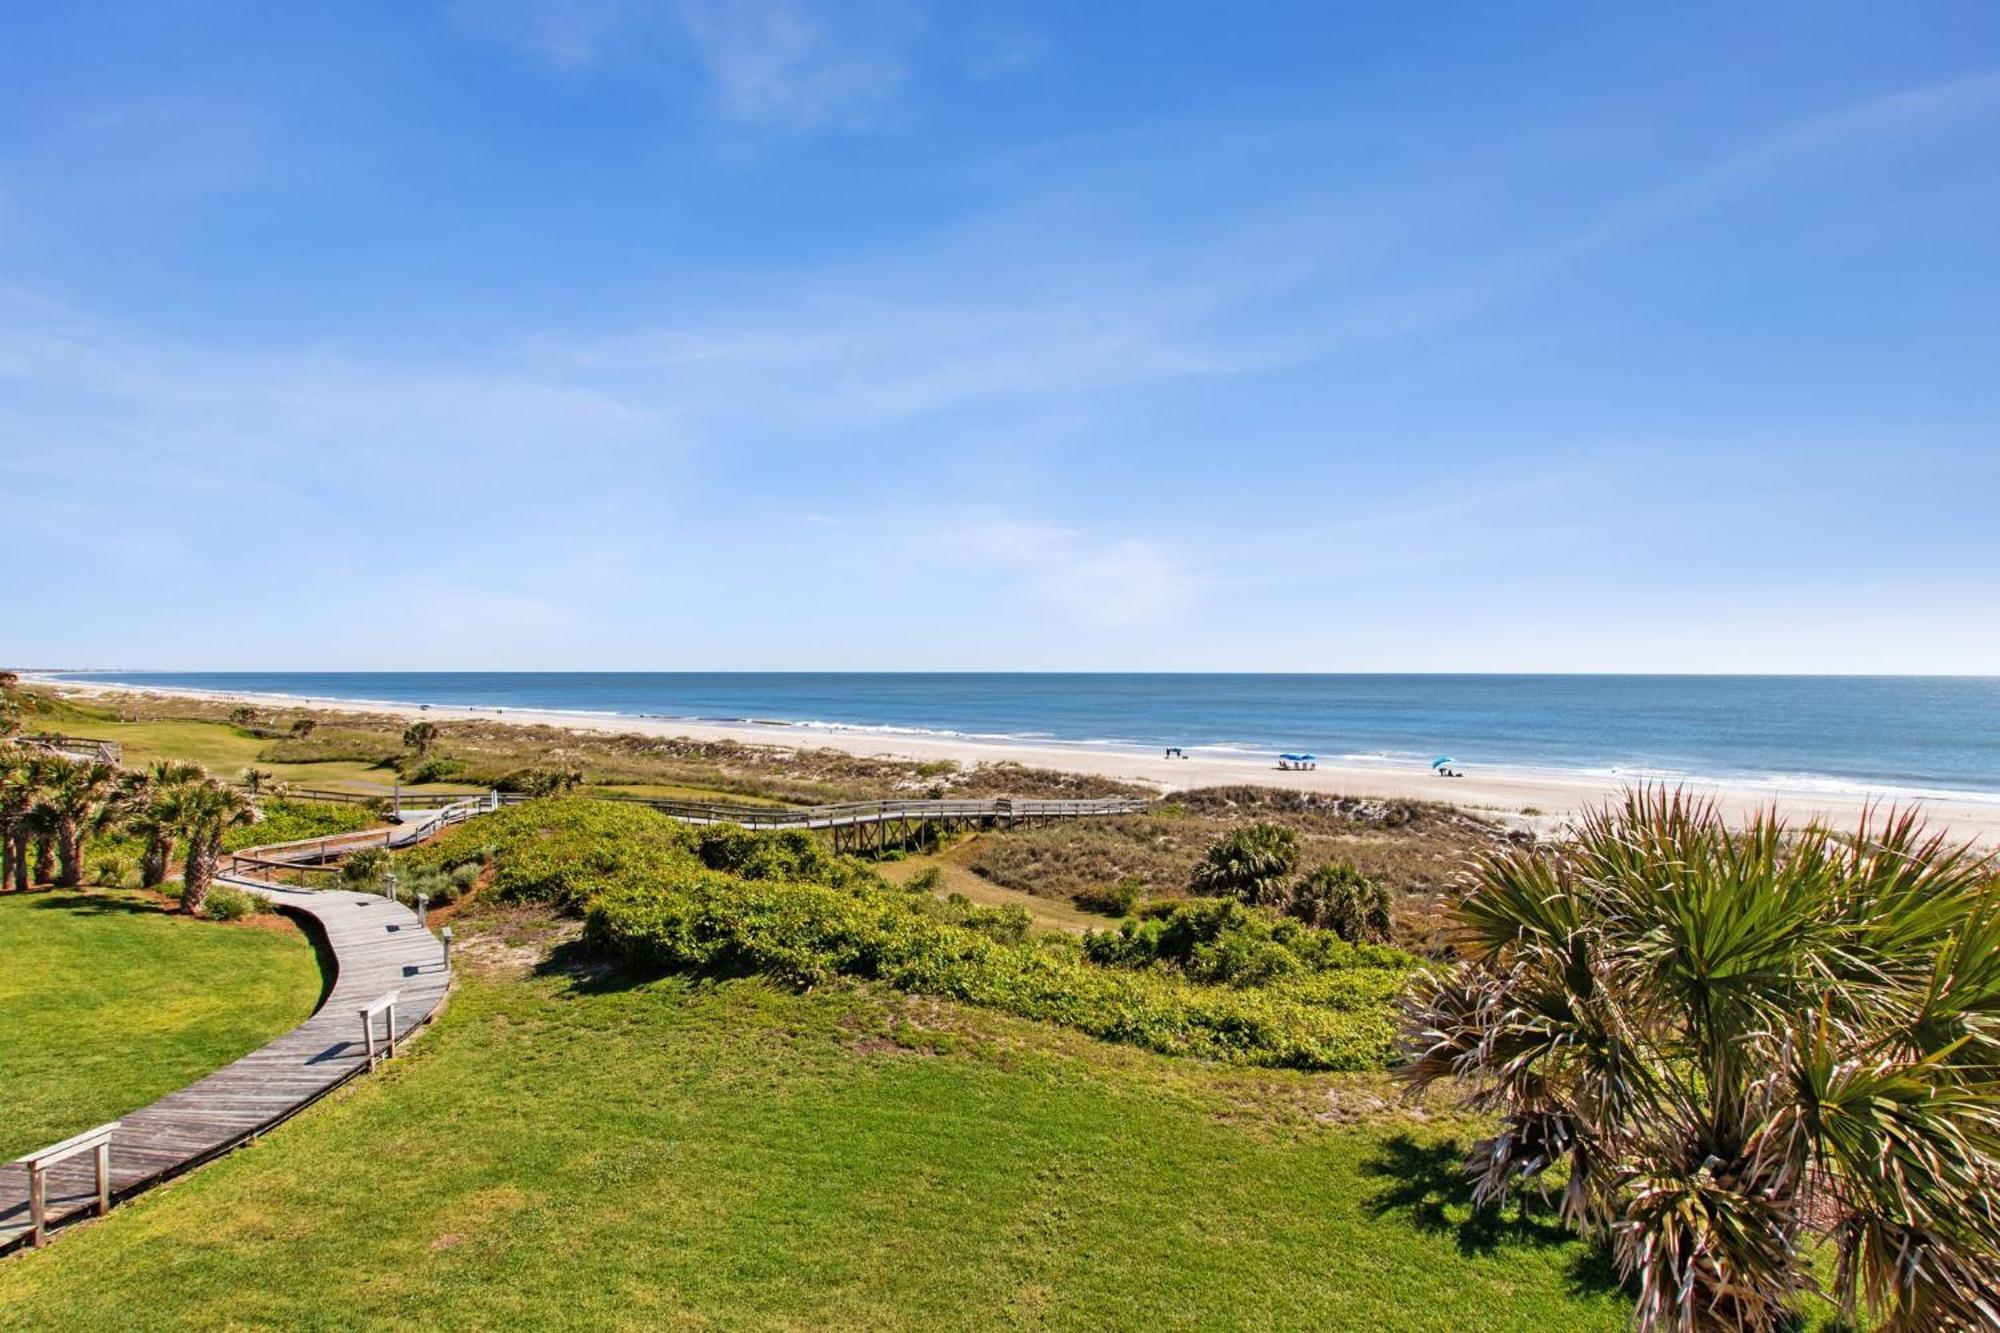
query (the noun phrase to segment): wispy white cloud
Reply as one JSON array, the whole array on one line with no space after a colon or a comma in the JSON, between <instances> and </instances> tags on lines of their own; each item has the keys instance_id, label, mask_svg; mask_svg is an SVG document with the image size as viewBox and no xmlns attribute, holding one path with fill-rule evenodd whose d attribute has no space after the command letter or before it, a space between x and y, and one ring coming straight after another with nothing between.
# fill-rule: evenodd
<instances>
[{"instance_id":1,"label":"wispy white cloud","mask_svg":"<svg viewBox=\"0 0 2000 1333\"><path fill-rule=\"evenodd\" d=\"M717 112L729 121L787 131L868 128L886 116L910 78L910 47L924 27L916 9L899 0L643 0L458 0L453 10L464 27L517 47L555 70L573 73L608 65L657 70L690 56L708 78Z\"/></svg>"},{"instance_id":2,"label":"wispy white cloud","mask_svg":"<svg viewBox=\"0 0 2000 1333\"><path fill-rule=\"evenodd\" d=\"M739 121L794 129L861 128L876 122L909 79L907 48L921 26L914 11L898 5L809 6L799 0L693 0L681 7L681 18L715 86L724 114Z\"/></svg>"}]
</instances>

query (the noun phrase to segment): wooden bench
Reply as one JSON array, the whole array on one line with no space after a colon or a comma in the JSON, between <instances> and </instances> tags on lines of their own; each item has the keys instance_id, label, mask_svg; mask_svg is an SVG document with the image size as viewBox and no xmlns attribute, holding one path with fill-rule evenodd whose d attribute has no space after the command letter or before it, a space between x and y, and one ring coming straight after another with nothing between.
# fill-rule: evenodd
<instances>
[{"instance_id":1,"label":"wooden bench","mask_svg":"<svg viewBox=\"0 0 2000 1333\"><path fill-rule=\"evenodd\" d=\"M96 1208L100 1216L109 1211L111 1186L110 1143L113 1132L119 1128L121 1121L112 1121L17 1159L15 1164L27 1167L29 1179L29 1205L31 1220L31 1244L38 1249L45 1244L47 1215L46 1168L68 1159L95 1150Z\"/></svg>"}]
</instances>

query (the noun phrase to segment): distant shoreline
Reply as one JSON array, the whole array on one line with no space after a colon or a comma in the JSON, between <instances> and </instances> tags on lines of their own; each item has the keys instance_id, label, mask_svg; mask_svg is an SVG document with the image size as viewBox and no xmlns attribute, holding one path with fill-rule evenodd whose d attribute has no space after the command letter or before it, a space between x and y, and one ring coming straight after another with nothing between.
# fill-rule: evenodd
<instances>
[{"instance_id":1,"label":"distant shoreline","mask_svg":"<svg viewBox=\"0 0 2000 1333\"><path fill-rule=\"evenodd\" d=\"M1647 777L1476 766L1460 778L1443 778L1421 769L1351 761L1322 761L1315 770L1279 771L1272 757L1192 748L1188 759L1168 759L1156 750L1106 744L927 734L911 731L820 728L789 722L720 722L620 713L413 703L74 680L26 673L24 682L79 695L156 695L330 712L372 712L437 721L472 720L709 741L723 740L782 749L831 748L853 754L916 761L953 760L963 764L1012 763L1141 783L1165 792L1196 787L1254 785L1376 798L1442 801L1521 822L1551 826ZM1712 799L1733 819L1773 805L1791 817L1821 816L1851 826L1871 806L1918 806L1929 821L1961 837L2000 847L2000 796L1971 792L1916 792L1888 787L1837 792L1748 780L1673 778L1673 784Z\"/></svg>"}]
</instances>

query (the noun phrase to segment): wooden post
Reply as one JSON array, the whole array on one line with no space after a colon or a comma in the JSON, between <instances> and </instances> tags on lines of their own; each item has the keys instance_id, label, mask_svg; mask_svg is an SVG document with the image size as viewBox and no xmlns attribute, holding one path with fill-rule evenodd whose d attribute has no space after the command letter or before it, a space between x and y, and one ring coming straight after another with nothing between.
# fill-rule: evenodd
<instances>
[{"instance_id":1,"label":"wooden post","mask_svg":"<svg viewBox=\"0 0 2000 1333\"><path fill-rule=\"evenodd\" d=\"M99 1216L107 1215L110 1205L110 1147L108 1138L98 1144L95 1151L95 1162L98 1199L97 1207Z\"/></svg>"},{"instance_id":2,"label":"wooden post","mask_svg":"<svg viewBox=\"0 0 2000 1333\"><path fill-rule=\"evenodd\" d=\"M29 1165L29 1204L32 1227L31 1242L33 1247L40 1248L45 1244L46 1219L45 1168L40 1162Z\"/></svg>"}]
</instances>

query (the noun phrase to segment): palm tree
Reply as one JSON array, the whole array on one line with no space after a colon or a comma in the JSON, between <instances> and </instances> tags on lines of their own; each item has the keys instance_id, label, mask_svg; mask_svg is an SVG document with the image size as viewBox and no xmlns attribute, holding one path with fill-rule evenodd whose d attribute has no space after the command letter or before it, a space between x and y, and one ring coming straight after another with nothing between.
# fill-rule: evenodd
<instances>
[{"instance_id":1,"label":"palm tree","mask_svg":"<svg viewBox=\"0 0 2000 1333\"><path fill-rule=\"evenodd\" d=\"M433 723L426 721L419 721L409 725L403 734L402 741L404 746L415 750L419 759L426 758L440 735L439 728Z\"/></svg>"},{"instance_id":2,"label":"palm tree","mask_svg":"<svg viewBox=\"0 0 2000 1333\"><path fill-rule=\"evenodd\" d=\"M124 829L146 840L140 859L141 883L151 889L165 882L175 842L180 833L177 800L179 787L208 779L208 773L198 764L158 760L145 771L126 774L122 783L116 818Z\"/></svg>"},{"instance_id":3,"label":"palm tree","mask_svg":"<svg viewBox=\"0 0 2000 1333\"><path fill-rule=\"evenodd\" d=\"M33 831L34 815L40 804L46 763L42 758L11 747L0 753L0 891L10 887L17 891L25 891L29 884L29 844Z\"/></svg>"},{"instance_id":4,"label":"palm tree","mask_svg":"<svg viewBox=\"0 0 2000 1333\"><path fill-rule=\"evenodd\" d=\"M45 786L42 802L52 826L58 867L56 883L64 887L74 887L82 881L82 842L107 822L118 787L119 769L106 762L58 760Z\"/></svg>"},{"instance_id":5,"label":"palm tree","mask_svg":"<svg viewBox=\"0 0 2000 1333\"><path fill-rule=\"evenodd\" d=\"M257 797L262 791L264 784L276 775L272 770L250 766L243 769L241 775L243 782L252 798Z\"/></svg>"},{"instance_id":6,"label":"palm tree","mask_svg":"<svg viewBox=\"0 0 2000 1333\"><path fill-rule=\"evenodd\" d=\"M1471 1160L1479 1201L1498 1201L1520 1182L1566 1175L1562 1214L1575 1228L1604 1237L1637 1291L1640 1329L1774 1329L1794 1318L1797 1301L1818 1289L1812 1247L1819 1232L1835 1257L1832 1297L1849 1320L1861 1308L1885 1330L2000 1328L2000 890L1993 860L1926 833L1911 814L1866 817L1850 837L1815 822L1794 829L1768 813L1732 831L1712 805L1656 789L1587 815L1571 840L1550 850L1512 849L1484 856L1458 912L1467 960L1421 974L1408 999L1412 1086L1457 1078L1502 1124Z\"/></svg>"},{"instance_id":7,"label":"palm tree","mask_svg":"<svg viewBox=\"0 0 2000 1333\"><path fill-rule=\"evenodd\" d=\"M183 873L182 910L191 915L200 914L219 867L224 836L229 828L251 824L256 820L256 809L242 792L211 778L179 787L172 804L176 826L188 841Z\"/></svg>"},{"instance_id":8,"label":"palm tree","mask_svg":"<svg viewBox=\"0 0 2000 1333\"><path fill-rule=\"evenodd\" d=\"M1296 867L1299 855L1297 835L1292 829L1266 823L1253 823L1212 844L1192 875L1192 889L1199 895L1232 897L1250 905L1282 905L1288 897L1286 882Z\"/></svg>"}]
</instances>

